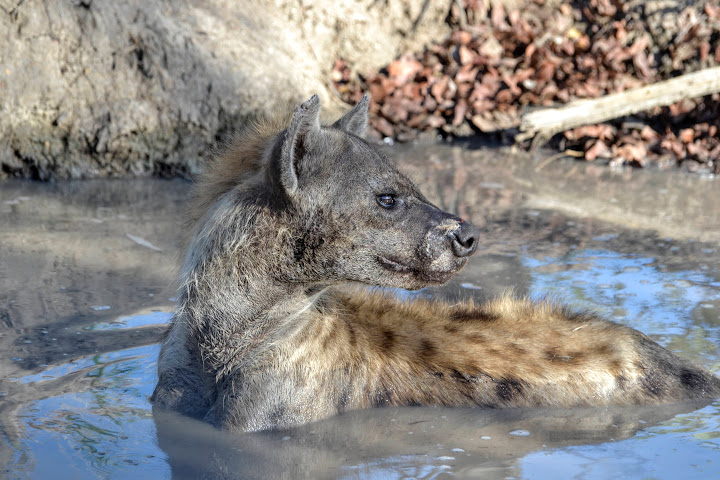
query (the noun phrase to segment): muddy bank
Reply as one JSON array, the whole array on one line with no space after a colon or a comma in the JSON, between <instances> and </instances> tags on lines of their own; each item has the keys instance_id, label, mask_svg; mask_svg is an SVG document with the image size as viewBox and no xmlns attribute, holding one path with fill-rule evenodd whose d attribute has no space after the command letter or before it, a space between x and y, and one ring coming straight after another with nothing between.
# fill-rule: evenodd
<instances>
[{"instance_id":1,"label":"muddy bank","mask_svg":"<svg viewBox=\"0 0 720 480\"><path fill-rule=\"evenodd\" d=\"M446 2L402 1L319 2L303 3L257 0L250 2L131 1L127 2L74 1L70 2L2 0L0 6L0 177L15 176L38 179L152 175L180 175L195 172L204 150L248 118L318 92L326 107L342 108L329 89L330 70L336 57L351 58L361 68L377 68L407 49L415 49L448 33Z\"/></svg>"}]
</instances>

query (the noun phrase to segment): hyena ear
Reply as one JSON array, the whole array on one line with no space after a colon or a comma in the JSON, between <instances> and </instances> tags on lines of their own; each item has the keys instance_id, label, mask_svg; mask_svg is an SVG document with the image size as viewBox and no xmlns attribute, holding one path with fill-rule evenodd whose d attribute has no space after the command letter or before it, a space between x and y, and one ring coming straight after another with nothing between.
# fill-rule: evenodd
<instances>
[{"instance_id":1,"label":"hyena ear","mask_svg":"<svg viewBox=\"0 0 720 480\"><path fill-rule=\"evenodd\" d=\"M370 98L366 93L355 107L334 123L333 122L332 127L358 136L362 136L366 129L368 122L368 113L370 101Z\"/></svg>"},{"instance_id":2,"label":"hyena ear","mask_svg":"<svg viewBox=\"0 0 720 480\"><path fill-rule=\"evenodd\" d=\"M289 193L295 192L298 187L298 177L302 167L302 162L311 146L318 142L321 134L319 117L320 105L319 97L314 95L296 108L286 132L280 155L280 175L282 184Z\"/></svg>"}]
</instances>

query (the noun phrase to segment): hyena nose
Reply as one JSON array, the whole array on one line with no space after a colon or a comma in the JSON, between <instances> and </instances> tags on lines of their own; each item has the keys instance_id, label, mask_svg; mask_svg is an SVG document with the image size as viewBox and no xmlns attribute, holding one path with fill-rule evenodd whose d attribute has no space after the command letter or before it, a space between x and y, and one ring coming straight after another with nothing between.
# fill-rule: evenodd
<instances>
[{"instance_id":1,"label":"hyena nose","mask_svg":"<svg viewBox=\"0 0 720 480\"><path fill-rule=\"evenodd\" d=\"M479 230L475 226L468 222L464 221L460 225L452 234L452 247L454 254L458 257L466 257L471 255L476 250L479 236Z\"/></svg>"}]
</instances>

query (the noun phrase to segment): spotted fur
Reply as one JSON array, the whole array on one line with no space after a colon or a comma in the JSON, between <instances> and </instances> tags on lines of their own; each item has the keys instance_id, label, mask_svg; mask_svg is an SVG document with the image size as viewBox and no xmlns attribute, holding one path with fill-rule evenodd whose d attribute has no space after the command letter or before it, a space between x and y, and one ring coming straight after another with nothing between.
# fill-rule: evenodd
<instances>
[{"instance_id":1,"label":"spotted fur","mask_svg":"<svg viewBox=\"0 0 720 480\"><path fill-rule=\"evenodd\" d=\"M366 285L414 289L445 281L463 266L477 239L475 228L429 203L408 179L396 170L380 151L360 138L367 120L367 99L332 126L319 126L319 103L315 97L297 108L290 119L280 126L249 130L217 158L197 184L186 229L185 256L180 275L179 306L159 357L159 380L152 399L155 404L203 418L222 428L246 431L290 427L354 409L406 405L446 405L495 407L629 405L720 397L720 379L669 352L639 332L586 313L577 313L552 303L505 297L483 305L470 302L454 305L424 299L407 301Z\"/></svg>"}]
</instances>

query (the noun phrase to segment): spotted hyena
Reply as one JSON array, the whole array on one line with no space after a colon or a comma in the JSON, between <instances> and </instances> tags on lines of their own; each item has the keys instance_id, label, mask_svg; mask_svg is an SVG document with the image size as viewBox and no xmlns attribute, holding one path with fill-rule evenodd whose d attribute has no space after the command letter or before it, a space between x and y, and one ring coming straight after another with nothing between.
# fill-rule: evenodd
<instances>
[{"instance_id":1,"label":"spotted hyena","mask_svg":"<svg viewBox=\"0 0 720 480\"><path fill-rule=\"evenodd\" d=\"M185 255L180 274L179 306L159 356L159 380L152 398L155 404L204 419L222 428L245 431L288 427L332 416L345 410L394 405L443 405L501 407L653 404L687 399L720 397L720 379L660 347L642 333L586 313L577 313L555 304L505 297L483 305L470 302L452 305L428 300L404 301L367 285L415 289L444 282L463 267L476 248L479 232L472 224L436 207L374 146L361 138L367 122L368 98L330 126L321 126L317 95L295 109L287 123L259 125L245 132L209 166L195 188L186 230Z\"/></svg>"}]
</instances>

